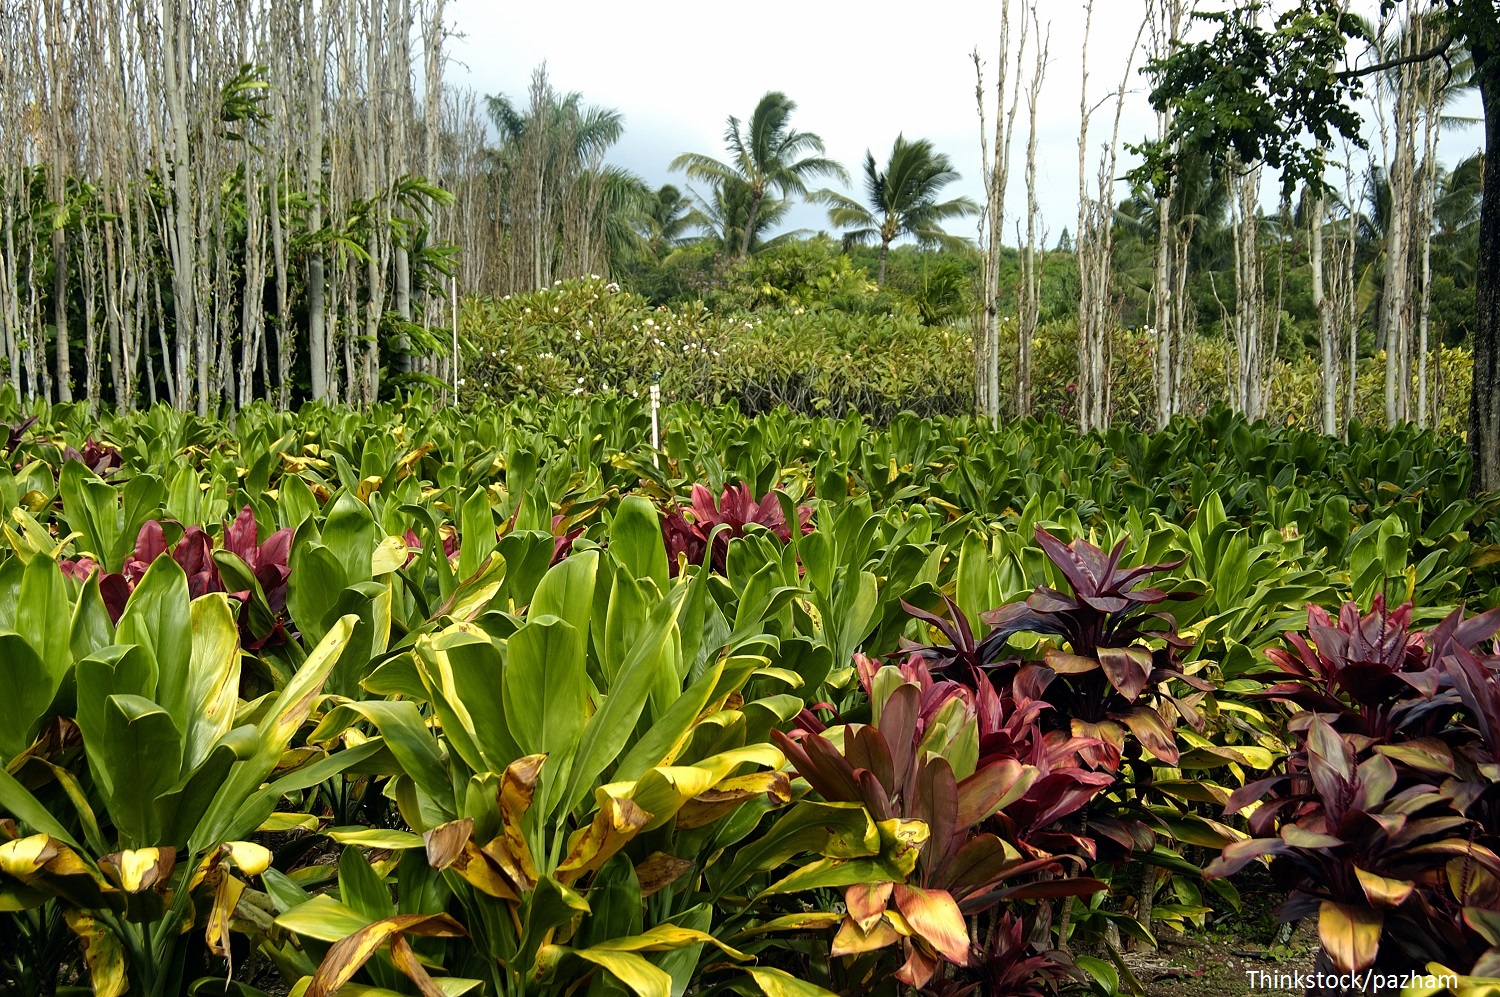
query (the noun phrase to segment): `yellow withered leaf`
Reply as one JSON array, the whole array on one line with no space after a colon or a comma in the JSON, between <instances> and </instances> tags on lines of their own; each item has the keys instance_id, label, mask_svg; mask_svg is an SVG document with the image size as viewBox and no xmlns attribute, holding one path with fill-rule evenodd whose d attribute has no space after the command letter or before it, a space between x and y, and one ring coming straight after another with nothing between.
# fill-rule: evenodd
<instances>
[{"instance_id":1,"label":"yellow withered leaf","mask_svg":"<svg viewBox=\"0 0 1500 997\"><path fill-rule=\"evenodd\" d=\"M117 937L93 918L73 908L64 908L64 917L68 926L84 943L84 957L95 997L120 997L127 989L126 961L123 946Z\"/></svg>"},{"instance_id":2,"label":"yellow withered leaf","mask_svg":"<svg viewBox=\"0 0 1500 997\"><path fill-rule=\"evenodd\" d=\"M520 877L524 878L528 890L534 885L537 879L537 871L524 831L523 820L532 803L537 783L546 755L539 753L522 757L509 764L502 774L498 800L502 819L502 832L505 848Z\"/></svg>"},{"instance_id":3,"label":"yellow withered leaf","mask_svg":"<svg viewBox=\"0 0 1500 997\"><path fill-rule=\"evenodd\" d=\"M830 955L835 957L861 954L889 946L899 942L901 937L882 916L878 917L868 930L863 929L852 917L845 917L831 945Z\"/></svg>"},{"instance_id":4,"label":"yellow withered leaf","mask_svg":"<svg viewBox=\"0 0 1500 997\"><path fill-rule=\"evenodd\" d=\"M1389 878L1355 867L1355 873L1366 897L1373 907L1395 908L1404 902L1414 890L1414 882Z\"/></svg>"},{"instance_id":5,"label":"yellow withered leaf","mask_svg":"<svg viewBox=\"0 0 1500 997\"><path fill-rule=\"evenodd\" d=\"M411 980L423 997L446 997L445 993L437 985L421 964L403 935L396 935L391 942L391 956L394 966Z\"/></svg>"},{"instance_id":6,"label":"yellow withered leaf","mask_svg":"<svg viewBox=\"0 0 1500 997\"><path fill-rule=\"evenodd\" d=\"M676 824L677 829L689 829L704 826L717 820L743 803L763 795L768 795L774 803L788 803L792 796L790 782L786 774L779 772L761 772L724 780L685 803L678 812Z\"/></svg>"},{"instance_id":7,"label":"yellow withered leaf","mask_svg":"<svg viewBox=\"0 0 1500 997\"><path fill-rule=\"evenodd\" d=\"M635 867L641 896L647 897L675 882L695 864L690 860L682 859L659 851L653 853Z\"/></svg>"},{"instance_id":8,"label":"yellow withered leaf","mask_svg":"<svg viewBox=\"0 0 1500 997\"><path fill-rule=\"evenodd\" d=\"M100 859L99 865L109 879L127 893L139 893L167 880L176 865L176 849L153 847L112 853Z\"/></svg>"},{"instance_id":9,"label":"yellow withered leaf","mask_svg":"<svg viewBox=\"0 0 1500 997\"><path fill-rule=\"evenodd\" d=\"M846 908L850 917L854 919L861 930L868 932L872 927L884 914L892 894L893 882L882 882L855 884L846 888L845 893Z\"/></svg>"},{"instance_id":10,"label":"yellow withered leaf","mask_svg":"<svg viewBox=\"0 0 1500 997\"><path fill-rule=\"evenodd\" d=\"M567 856L558 868L558 879L569 886L585 873L595 871L650 823L653 816L630 799L618 799L605 793L605 788L601 787L597 794L599 807L590 826L575 831L569 838Z\"/></svg>"},{"instance_id":11,"label":"yellow withered leaf","mask_svg":"<svg viewBox=\"0 0 1500 997\"><path fill-rule=\"evenodd\" d=\"M463 937L466 933L459 923L447 914L405 914L385 918L367 925L332 946L306 989L305 997L328 997L340 990L383 945L404 934L440 937Z\"/></svg>"},{"instance_id":12,"label":"yellow withered leaf","mask_svg":"<svg viewBox=\"0 0 1500 997\"><path fill-rule=\"evenodd\" d=\"M13 877L24 881L38 872L57 855L62 846L45 834L37 834L17 839L0 844L0 870Z\"/></svg>"},{"instance_id":13,"label":"yellow withered leaf","mask_svg":"<svg viewBox=\"0 0 1500 997\"><path fill-rule=\"evenodd\" d=\"M894 888L894 899L905 920L917 934L949 962L961 966L967 966L969 957L969 939L966 925L959 907L947 891L938 889L929 890L897 883Z\"/></svg>"},{"instance_id":14,"label":"yellow withered leaf","mask_svg":"<svg viewBox=\"0 0 1500 997\"><path fill-rule=\"evenodd\" d=\"M244 891L244 883L234 876L222 873L215 884L214 895L207 919L205 930L205 940L210 952L221 957L227 957L229 953L231 922L234 911Z\"/></svg>"},{"instance_id":15,"label":"yellow withered leaf","mask_svg":"<svg viewBox=\"0 0 1500 997\"><path fill-rule=\"evenodd\" d=\"M446 869L454 863L462 853L464 846L472 837L473 822L471 818L462 818L434 827L423 834L429 866L437 870Z\"/></svg>"},{"instance_id":16,"label":"yellow withered leaf","mask_svg":"<svg viewBox=\"0 0 1500 997\"><path fill-rule=\"evenodd\" d=\"M499 867L470 839L464 843L461 851L449 867L478 890L488 895L515 902L520 900L520 888L516 881Z\"/></svg>"}]
</instances>

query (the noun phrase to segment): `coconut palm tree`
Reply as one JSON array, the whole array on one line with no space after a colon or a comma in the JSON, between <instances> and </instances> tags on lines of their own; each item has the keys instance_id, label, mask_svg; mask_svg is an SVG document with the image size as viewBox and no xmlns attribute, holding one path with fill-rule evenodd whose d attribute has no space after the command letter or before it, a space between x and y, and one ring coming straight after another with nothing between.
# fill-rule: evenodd
<instances>
[{"instance_id":1,"label":"coconut palm tree","mask_svg":"<svg viewBox=\"0 0 1500 997\"><path fill-rule=\"evenodd\" d=\"M721 252L743 255L807 233L805 229L783 233L771 239L764 238L766 232L780 222L791 208L791 200L776 197L766 198L759 202L752 218L752 195L748 184L730 177L712 182L707 196L693 192L690 199L692 207L684 219L685 226L699 230L699 236L691 241L712 246Z\"/></svg>"},{"instance_id":2,"label":"coconut palm tree","mask_svg":"<svg viewBox=\"0 0 1500 997\"><path fill-rule=\"evenodd\" d=\"M691 213L694 203L673 184L665 184L649 195L645 213L641 220L640 231L651 256L659 260L674 248L681 245L687 231L692 225Z\"/></svg>"},{"instance_id":3,"label":"coconut palm tree","mask_svg":"<svg viewBox=\"0 0 1500 997\"><path fill-rule=\"evenodd\" d=\"M944 244L963 245L966 240L947 234L942 227L944 221L976 213L979 207L968 197L939 201L942 189L960 178L946 155L934 151L930 140L909 141L898 134L884 170L878 168L872 153L867 150L864 168L866 204L832 191L819 192L819 199L830 205L828 215L833 226L853 229L845 234L846 243L863 243L878 238L880 249L877 283L883 285L890 243L903 235L914 237L924 245Z\"/></svg>"},{"instance_id":4,"label":"coconut palm tree","mask_svg":"<svg viewBox=\"0 0 1500 997\"><path fill-rule=\"evenodd\" d=\"M848 175L843 166L825 156L825 147L819 135L794 129L789 119L797 104L781 92L773 91L764 94L746 123L730 115L724 137L730 155L727 162L694 152L678 156L670 166L685 173L689 179L711 184L720 195L738 196L734 184L743 184L747 204L737 255L748 256L752 242L762 227L760 221L768 198L784 200L796 195L808 195L807 180L817 176L833 177L848 183Z\"/></svg>"}]
</instances>

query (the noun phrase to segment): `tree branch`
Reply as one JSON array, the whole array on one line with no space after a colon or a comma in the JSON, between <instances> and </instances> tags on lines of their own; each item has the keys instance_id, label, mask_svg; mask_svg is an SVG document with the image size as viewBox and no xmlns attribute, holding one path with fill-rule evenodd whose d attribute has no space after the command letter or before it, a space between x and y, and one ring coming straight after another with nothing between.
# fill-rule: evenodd
<instances>
[{"instance_id":1,"label":"tree branch","mask_svg":"<svg viewBox=\"0 0 1500 997\"><path fill-rule=\"evenodd\" d=\"M1339 72L1336 77L1341 80L1359 78L1390 69L1414 63L1427 61L1444 56L1456 40L1456 36L1451 33L1430 49L1390 59L1368 66Z\"/></svg>"}]
</instances>

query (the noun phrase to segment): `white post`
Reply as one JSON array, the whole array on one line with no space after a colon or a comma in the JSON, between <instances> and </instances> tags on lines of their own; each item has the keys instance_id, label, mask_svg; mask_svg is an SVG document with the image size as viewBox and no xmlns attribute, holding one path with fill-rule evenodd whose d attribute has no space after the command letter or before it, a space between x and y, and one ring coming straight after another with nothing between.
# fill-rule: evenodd
<instances>
[{"instance_id":1,"label":"white post","mask_svg":"<svg viewBox=\"0 0 1500 997\"><path fill-rule=\"evenodd\" d=\"M453 390L453 404L458 405L459 373L459 320L457 282L455 273L451 280L452 334L452 368Z\"/></svg>"},{"instance_id":2,"label":"white post","mask_svg":"<svg viewBox=\"0 0 1500 997\"><path fill-rule=\"evenodd\" d=\"M660 449L659 430L660 389L658 384L653 383L650 388L652 435L653 465L659 468L659 453Z\"/></svg>"}]
</instances>

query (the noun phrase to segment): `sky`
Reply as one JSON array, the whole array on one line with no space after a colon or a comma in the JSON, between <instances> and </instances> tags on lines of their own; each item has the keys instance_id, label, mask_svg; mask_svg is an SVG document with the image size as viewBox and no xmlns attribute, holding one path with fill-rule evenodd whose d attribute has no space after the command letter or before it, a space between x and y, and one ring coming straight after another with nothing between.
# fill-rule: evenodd
<instances>
[{"instance_id":1,"label":"sky","mask_svg":"<svg viewBox=\"0 0 1500 997\"><path fill-rule=\"evenodd\" d=\"M449 0L450 81L483 94L502 93L523 99L533 68L544 62L556 89L582 92L586 102L617 108L624 116L625 136L607 158L652 183L686 185L685 178L668 170L672 158L687 150L722 157L725 120L730 113L745 119L766 90L782 90L798 104L793 126L822 136L829 155L851 171L851 193L861 195L860 168L868 148L882 165L897 134L930 140L963 177L947 193L984 201L972 53L977 47L985 63L987 130L993 135L993 96L1000 25L1001 0L941 0L933 4L766 0L754 5L657 0L633 4L575 0L566 4ZM1078 142L1085 33L1083 0L1041 0L1042 30L1049 33L1049 61L1038 111L1038 199L1048 246L1077 225ZM1091 117L1088 173L1091 179L1114 122L1113 91L1128 81L1120 125L1121 147L1156 131L1139 54L1126 73L1145 7L1144 0L1096 0L1088 40L1089 102L1106 102ZM1015 219L1025 211L1024 162L1027 113L1024 98L1017 116L1007 197L1005 243L1016 243ZM1481 128L1446 131L1439 153L1449 164L1481 147ZM784 227L828 229L825 208L799 204ZM1478 98L1471 97L1452 113L1478 115ZM973 219L949 225L954 234L974 235ZM1014 0L1011 31L1016 34L1022 0ZM1023 69L1028 79L1035 57L1028 52Z\"/></svg>"}]
</instances>

